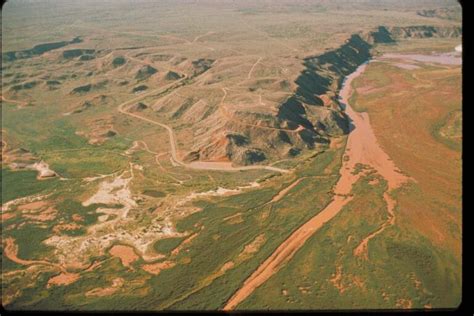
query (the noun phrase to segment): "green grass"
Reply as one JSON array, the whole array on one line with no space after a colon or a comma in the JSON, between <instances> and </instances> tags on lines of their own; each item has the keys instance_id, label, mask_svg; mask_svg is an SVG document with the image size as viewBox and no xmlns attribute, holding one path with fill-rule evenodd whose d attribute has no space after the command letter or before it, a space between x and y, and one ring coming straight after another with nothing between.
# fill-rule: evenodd
<instances>
[{"instance_id":1,"label":"green grass","mask_svg":"<svg viewBox=\"0 0 474 316\"><path fill-rule=\"evenodd\" d=\"M166 195L166 194L160 191L154 190L145 190L141 193L149 196L158 198L159 197L165 197Z\"/></svg>"},{"instance_id":2,"label":"green grass","mask_svg":"<svg viewBox=\"0 0 474 316\"><path fill-rule=\"evenodd\" d=\"M461 138L457 140L451 139L454 137L460 137L462 134L462 117L459 110L454 110L449 113L442 119L434 123L431 127L431 133L434 138L445 145L454 150L460 151L462 149L462 145ZM441 134L442 131L445 135Z\"/></svg>"},{"instance_id":3,"label":"green grass","mask_svg":"<svg viewBox=\"0 0 474 316\"><path fill-rule=\"evenodd\" d=\"M71 223L75 221L71 218L75 214L81 215L85 220L81 223L85 226L78 230L68 231L64 231L63 234L74 236L82 235L86 234L85 227L91 225L97 221L97 217L101 214L96 213L96 208L103 206L99 204L93 205L86 207L82 206L79 202L73 200L65 199L57 204L55 207L58 211L57 217L52 221L43 222L44 228L35 223L31 224L26 221L20 216L9 220L8 225L17 224L23 226L5 231L1 234L4 238L8 236L14 237L19 248L18 256L23 259L44 259L54 248L41 243L46 239L52 235L53 227L59 222Z\"/></svg>"},{"instance_id":4,"label":"green grass","mask_svg":"<svg viewBox=\"0 0 474 316\"><path fill-rule=\"evenodd\" d=\"M94 176L98 174L109 174L127 168L128 158L120 155L120 151L115 150L111 151L100 148L95 149L93 148L75 151L57 152L47 152L42 156L50 163L50 167L63 177L70 178L81 178L90 176Z\"/></svg>"},{"instance_id":5,"label":"green grass","mask_svg":"<svg viewBox=\"0 0 474 316\"><path fill-rule=\"evenodd\" d=\"M328 280L335 271L337 265L342 264L344 271L355 271L345 267L344 259L350 262L352 255L352 247L357 246L357 241L378 227L384 220L383 208L378 208L384 204L381 195L384 186L382 182L375 190L366 190L368 179L363 179L356 183L355 190L369 193L362 198L358 198L359 194L333 219L312 236L300 250L295 254L294 258L275 275L257 290L238 307L244 309L264 309L270 307L274 309L288 308L293 309L302 309L314 307L320 309L335 308L353 308L358 306L348 304L349 299L357 300L365 294L353 291L349 294L341 296ZM359 205L364 204L366 200L373 202L367 206L364 213L373 214L369 217L352 213L360 212ZM311 293L303 295L298 287L309 287ZM378 299L371 300L372 307L378 307ZM287 290L289 294L288 298L282 294L282 290ZM348 244L347 239L350 234L354 237Z\"/></svg>"},{"instance_id":6,"label":"green grass","mask_svg":"<svg viewBox=\"0 0 474 316\"><path fill-rule=\"evenodd\" d=\"M12 261L5 256L3 249L3 246L2 249L2 259L1 257L2 263L1 261L2 270L7 271L9 271L23 269L23 266L19 264Z\"/></svg>"},{"instance_id":7,"label":"green grass","mask_svg":"<svg viewBox=\"0 0 474 316\"><path fill-rule=\"evenodd\" d=\"M338 160L340 159L334 151L326 150L316 154L316 159L311 157L301 162L304 166L304 168L299 168L296 170L296 174L301 177L314 176L320 175L327 166L331 164L334 160Z\"/></svg>"},{"instance_id":8,"label":"green grass","mask_svg":"<svg viewBox=\"0 0 474 316\"><path fill-rule=\"evenodd\" d=\"M178 237L174 238L159 239L153 246L155 250L159 253L166 254L168 254L180 244L185 238L183 237Z\"/></svg>"},{"instance_id":9,"label":"green grass","mask_svg":"<svg viewBox=\"0 0 474 316\"><path fill-rule=\"evenodd\" d=\"M174 113L173 112L172 119L177 119L181 117L194 103L194 99L193 98L189 98L191 99L187 99Z\"/></svg>"},{"instance_id":10,"label":"green grass","mask_svg":"<svg viewBox=\"0 0 474 316\"><path fill-rule=\"evenodd\" d=\"M97 222L97 218L101 215L95 211L100 207L105 207L110 208L114 206L99 204L95 204L85 207L78 201L70 198L66 198L57 204L56 207L59 212L58 219L62 219L64 222L69 223L73 222L72 216L75 214L82 216L84 220L82 223L86 226L92 225ZM114 207L120 207L119 205Z\"/></svg>"},{"instance_id":11,"label":"green grass","mask_svg":"<svg viewBox=\"0 0 474 316\"><path fill-rule=\"evenodd\" d=\"M48 254L52 254L54 248L46 245L41 242L51 236L50 226L45 228L39 227L35 225L31 224L27 224L18 229L11 230L7 233L4 233L3 237L9 236L14 237L19 248L18 253L18 257L22 259L42 259L47 258ZM19 224L22 220L18 219L14 221Z\"/></svg>"},{"instance_id":12,"label":"green grass","mask_svg":"<svg viewBox=\"0 0 474 316\"><path fill-rule=\"evenodd\" d=\"M126 167L128 163L127 157L119 155L130 146L132 142L118 135L99 146L89 144L85 138L76 134L76 127L65 118L54 119L48 124L42 124L46 117L54 117L58 114L50 113L55 110L50 106L45 107L31 108L27 111L10 109L3 111L4 119L4 128L8 129L8 134L12 134L17 142L29 150L36 156L48 162L51 168L64 177L77 178L110 173Z\"/></svg>"},{"instance_id":13,"label":"green grass","mask_svg":"<svg viewBox=\"0 0 474 316\"><path fill-rule=\"evenodd\" d=\"M395 308L399 299L410 299L414 308L422 308L427 304L437 307L452 308L458 305L460 297L460 284L459 265L450 253L437 248L427 239L417 232L398 225L389 227L381 234L370 240L368 260L363 260L353 255L353 250L365 236L378 229L387 219L386 207L382 195L386 188L386 182L380 178L378 184L373 186L368 183L376 176L372 174L360 179L353 188L354 199L344 207L340 213L311 237L289 263L237 307L241 309L305 309L309 308L326 309L343 308L341 309ZM346 289L341 294L330 280L334 278L337 266L342 268L341 285ZM421 282L421 288L417 288L412 275ZM307 293L303 293L300 287L306 287ZM362 281L360 288L354 280ZM382 293L387 294L387 300L383 299ZM288 296L283 295L283 290L288 291Z\"/></svg>"},{"instance_id":14,"label":"green grass","mask_svg":"<svg viewBox=\"0 0 474 316\"><path fill-rule=\"evenodd\" d=\"M252 63L260 56L265 58L253 73L253 78L271 76L278 82L300 71L302 58L339 46L353 33L386 24L416 25L427 21L406 9L385 12L384 5L349 4L343 8L333 5L301 5L283 4L274 8L266 4L238 4L230 10L223 10L220 6L201 4L194 9L188 23L183 23L182 12L189 11L188 4L152 5L124 10L121 4L104 5L91 9L68 3L59 3L55 8L58 14L46 20L40 18L52 10L46 3L38 3L33 11L16 4L5 9L5 32L1 34L6 50L27 49L39 43L62 41L80 35L88 38L85 44L98 50L96 62L104 64L98 72L95 61L79 63L53 59L28 59L16 64L6 64L5 73L9 75L22 74L23 80L40 82L34 88L18 91L17 100L31 101L31 105L20 110L15 104L1 108L11 148L24 147L45 161L62 176L72 179L60 182L56 179L36 181L36 172L2 173L2 187L7 199L38 193L53 193L49 198L58 210L58 218L42 227L32 223L9 231L5 224L4 236L14 236L17 240L22 258L46 258L54 260L53 250L41 242L53 234L51 230L58 221L71 222L73 213L85 217L83 229L72 234L83 234L87 227L97 222L96 205L83 207L81 202L95 191L100 180L88 184L78 178L110 173L128 168L129 158L122 155L134 140L145 139L155 151L169 150L166 131L118 113L115 106L134 97L129 94L137 83L133 80L135 63L130 59L125 65L106 74L114 59L106 54L119 48L124 56L143 54L139 47L146 47L146 54L168 53L172 62L157 62L160 73L202 58L218 59L208 76L189 78L162 92L146 98L149 105L175 90L176 86L188 86L178 92L188 96L202 94L208 105L200 120L216 114L224 85L234 90L248 91L246 76ZM291 161L278 165L296 167L295 173L284 175L263 170L230 173L195 171L172 166L164 158L162 162L166 169L185 181L181 186L158 167L150 153L135 153L130 160L144 166L144 172L136 171L131 185L132 193L148 194L129 215L138 217L127 228L145 227L158 215L149 211L164 210L182 196L219 187L234 187L258 180L263 186L234 196L203 199L193 205L203 208L191 215L177 220L177 230L199 234L177 257L178 265L153 277L142 270L143 259L135 262L132 270L123 267L118 258L108 260L95 271L82 273L81 279L71 285L47 288L47 280L58 272L46 272L14 279L8 288L23 291L7 308L11 309L46 310L104 310L215 309L220 307L265 258L269 256L294 229L319 212L332 198L331 191L338 177L343 152L327 150L311 157L304 153ZM445 301L450 303L458 290L450 282L460 276L442 273L449 259L447 254L432 251L431 245L412 232L393 228L370 245L370 262L365 264L351 259L351 252L357 241L378 227L386 218L381 197L383 182L375 188L367 185L368 177L353 189L367 198L351 202L336 220L323 227L308 246L302 249L288 266L286 285L291 288L296 304L279 300L279 274L261 288L272 301L251 296L249 306L263 305L273 308L320 306L324 307L364 305L393 306L395 298L386 303L378 295L384 287L394 287L391 292L417 298L414 287L403 287L404 273L414 270L430 274L423 278L433 295L419 298L415 306L434 301L447 290ZM68 94L73 88L102 80L109 74L129 83L120 86L110 75L108 87L100 92L114 97L112 102L92 107L77 115L61 115L92 97L93 93L76 96ZM353 271L366 280L368 291L352 289L341 295L325 281L331 274L338 259L344 264L344 272ZM260 234L265 234L266 242L256 254L219 277L209 281L209 276L216 273L224 263L237 258L247 244ZM101 145L90 145L87 138L75 133L79 131L89 131L100 118L112 123L118 134ZM108 286L116 276L125 279L124 288L113 295L102 297L89 297L84 294L94 288ZM272 197L299 177L306 177L279 202L264 206ZM310 280L317 283L316 296L306 297L296 287L307 284ZM165 252L170 251L180 240L173 238L160 241L155 246ZM231 91L226 102L245 105L247 95L238 96L239 91ZM62 81L56 90L49 90L41 76L55 74L49 79ZM264 101L279 102L273 94L277 88L266 89L261 86ZM143 113L161 122L168 113L151 111ZM159 76L144 83L153 91L161 84ZM176 105L178 120L189 115L181 115L191 109ZM432 43L447 48L460 38ZM223 219L241 212L242 223ZM405 45L419 49L428 42L420 40ZM19 216L7 220L6 224L21 224L25 220ZM181 139L181 149L190 148L192 140ZM177 121L182 131L192 126L187 122ZM446 282L440 282L428 268L445 277ZM189 44L197 36L206 34L210 30L216 32ZM21 269L5 259L6 269ZM15 83L5 75L8 85L23 84L22 79ZM87 23L74 23L82 16L88 16ZM111 259L106 253L91 259ZM121 16L119 20L103 16ZM394 243L384 240L388 235ZM354 240L346 241L351 233Z\"/></svg>"},{"instance_id":15,"label":"green grass","mask_svg":"<svg viewBox=\"0 0 474 316\"><path fill-rule=\"evenodd\" d=\"M99 279L95 281L88 276L83 280L68 286L66 291L58 288L50 291L48 296L41 296L39 291L27 290L21 299L12 304L15 308L33 307L47 309L62 307L88 309L107 309L114 305L121 309L155 310L164 308L171 309L192 309L198 307L213 309L220 307L226 300L256 268L295 229L324 207L332 197L329 193L338 177L306 178L283 199L271 206L261 206L267 202L280 190L295 181L287 178L280 186L267 185L263 188L228 197L217 198L212 201L204 200L195 202L202 210L178 221L176 230L199 233L189 246L185 247L176 258L178 265L171 269L162 271L158 276L152 276L146 283L150 290L146 297L146 305L143 298L130 295L115 295L105 298L84 300L82 294L94 284L101 283ZM218 278L208 279L209 275L215 274L226 261L233 260L243 251L244 247L263 232L266 239L259 252ZM317 155L306 160L306 164L298 167L299 172L314 168L312 175L320 175L332 161L328 150L327 155ZM63 215L76 213L88 216L84 207L80 208L76 201L65 200L60 209ZM155 249L165 253L170 251L183 239L179 238L168 238L155 244ZM94 274L106 277L112 273L124 277L118 265L109 263ZM242 212L243 222L233 224L223 218ZM138 266L135 272L126 271L127 278L133 279L144 273ZM266 220L261 220L262 212L271 211ZM258 174L263 175L269 172L255 172L254 177ZM192 260L188 263L180 263L187 258ZM219 173L214 173L217 181ZM199 230L199 225L204 225L203 229ZM247 173L240 173L242 178ZM229 181L233 178L224 177ZM334 171L338 170L336 163ZM237 180L240 174L235 174ZM269 181L276 179L272 176Z\"/></svg>"},{"instance_id":16,"label":"green grass","mask_svg":"<svg viewBox=\"0 0 474 316\"><path fill-rule=\"evenodd\" d=\"M32 170L25 170L13 171L2 167L1 188L2 186L2 203L4 203L19 198L41 193L45 194L52 191L60 185L59 180L55 178L42 180L36 180L37 172Z\"/></svg>"}]
</instances>

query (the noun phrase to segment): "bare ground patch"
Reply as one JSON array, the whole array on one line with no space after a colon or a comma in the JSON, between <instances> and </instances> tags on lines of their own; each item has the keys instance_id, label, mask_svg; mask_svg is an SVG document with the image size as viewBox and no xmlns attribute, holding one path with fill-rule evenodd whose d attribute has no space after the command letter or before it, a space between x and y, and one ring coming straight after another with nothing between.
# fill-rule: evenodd
<instances>
[{"instance_id":1,"label":"bare ground patch","mask_svg":"<svg viewBox=\"0 0 474 316\"><path fill-rule=\"evenodd\" d=\"M134 262L139 259L139 256L137 255L132 247L123 245L114 245L109 251L109 252L112 256L117 257L121 260L123 266L128 267Z\"/></svg>"},{"instance_id":2,"label":"bare ground patch","mask_svg":"<svg viewBox=\"0 0 474 316\"><path fill-rule=\"evenodd\" d=\"M169 269L175 266L176 264L175 262L171 261L170 261L159 262L161 263L148 264L142 265L142 269L149 273L154 274L152 275L157 275L163 270Z\"/></svg>"},{"instance_id":3,"label":"bare ground patch","mask_svg":"<svg viewBox=\"0 0 474 316\"><path fill-rule=\"evenodd\" d=\"M124 284L124 279L119 277L112 280L112 283L110 287L105 287L92 289L85 293L86 296L96 296L98 297L109 296L117 292Z\"/></svg>"},{"instance_id":4,"label":"bare ground patch","mask_svg":"<svg viewBox=\"0 0 474 316\"><path fill-rule=\"evenodd\" d=\"M64 272L60 274L49 279L47 285L48 288L52 286L62 286L71 284L75 282L80 279L80 274L74 273L64 273Z\"/></svg>"}]
</instances>

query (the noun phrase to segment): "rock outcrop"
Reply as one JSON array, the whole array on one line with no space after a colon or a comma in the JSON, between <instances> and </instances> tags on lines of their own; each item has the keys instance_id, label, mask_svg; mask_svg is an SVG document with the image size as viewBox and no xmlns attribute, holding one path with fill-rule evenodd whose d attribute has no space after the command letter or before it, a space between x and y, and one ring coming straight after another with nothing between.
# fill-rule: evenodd
<instances>
[{"instance_id":1,"label":"rock outcrop","mask_svg":"<svg viewBox=\"0 0 474 316\"><path fill-rule=\"evenodd\" d=\"M169 118L185 124L194 124L193 142L189 152L183 155L187 161L199 160L208 161L230 161L238 165L258 164L296 156L307 150L317 151L322 150L330 143L332 137L348 134L350 130L350 121L338 99L338 94L345 77L353 72L362 64L370 59L372 48L378 44L389 44L408 37L420 38L439 37L459 37L462 29L454 27L415 26L401 27L391 27L381 26L371 31L354 34L339 47L314 56L309 56L303 60L304 68L292 84L270 79L256 79L249 82L249 91L257 93L275 85L293 92L276 107L276 112L247 110L237 105L233 110L220 109L224 104L208 104L189 98L165 109L161 108L164 113L169 113ZM209 60L199 59L191 63L196 70L210 67ZM214 79L211 75L207 83L212 83Z\"/></svg>"},{"instance_id":2,"label":"rock outcrop","mask_svg":"<svg viewBox=\"0 0 474 316\"><path fill-rule=\"evenodd\" d=\"M53 50L72 44L81 43L82 41L81 37L77 37L70 41L63 41L50 43L46 43L37 45L32 48L27 50L15 51L11 51L2 53L2 61L14 61L18 59L23 59L30 58L41 55L49 51Z\"/></svg>"},{"instance_id":3,"label":"rock outcrop","mask_svg":"<svg viewBox=\"0 0 474 316\"><path fill-rule=\"evenodd\" d=\"M135 77L135 79L139 80L143 80L147 79L153 75L154 74L158 72L158 70L153 67L149 66L150 65L146 65L141 68L140 68Z\"/></svg>"}]
</instances>

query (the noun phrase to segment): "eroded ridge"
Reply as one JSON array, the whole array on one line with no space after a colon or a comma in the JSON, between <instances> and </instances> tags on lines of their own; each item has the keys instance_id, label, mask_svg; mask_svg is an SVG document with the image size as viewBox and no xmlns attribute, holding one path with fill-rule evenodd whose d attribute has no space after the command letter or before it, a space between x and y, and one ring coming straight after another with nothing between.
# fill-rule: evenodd
<instances>
[{"instance_id":1,"label":"eroded ridge","mask_svg":"<svg viewBox=\"0 0 474 316\"><path fill-rule=\"evenodd\" d=\"M354 73L346 77L340 93L340 100L351 120L352 128L347 141L343 164L340 171L340 178L334 189L334 198L324 209L294 232L269 256L244 283L240 289L228 300L223 309L228 310L234 309L258 287L265 282L293 257L296 253L313 234L340 212L345 205L353 199L350 195L353 184L361 177L361 173L353 172L359 163L373 167L388 182L388 191L383 194L387 203L390 216L387 222L378 230L364 239L358 248L357 254L366 252L368 241L376 235L380 233L388 226L393 224L395 220L394 207L394 201L387 193L398 187L408 180L407 176L402 173L380 146L370 125L370 121L367 113L357 113L350 106L348 100L352 91L351 82L364 71L367 63L363 63Z\"/></svg>"}]
</instances>

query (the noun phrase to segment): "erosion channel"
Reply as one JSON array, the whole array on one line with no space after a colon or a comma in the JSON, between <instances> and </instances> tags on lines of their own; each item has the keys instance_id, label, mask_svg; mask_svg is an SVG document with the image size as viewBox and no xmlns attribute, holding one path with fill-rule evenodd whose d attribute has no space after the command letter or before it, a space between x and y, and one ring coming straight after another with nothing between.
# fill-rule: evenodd
<instances>
[{"instance_id":1,"label":"erosion channel","mask_svg":"<svg viewBox=\"0 0 474 316\"><path fill-rule=\"evenodd\" d=\"M350 194L353 185L363 173L355 173L356 166L360 164L372 167L388 182L388 188L384 195L384 199L387 205L388 213L388 220L382 227L365 238L354 250L354 255L366 258L368 243L374 236L380 233L388 226L393 224L395 220L394 208L396 203L390 196L390 191L397 188L409 179L403 175L379 145L370 124L368 113L359 113L353 110L348 101L352 91L351 82L364 71L367 66L367 62L358 67L354 72L346 77L339 94L340 101L351 121L351 130L348 137L342 167L340 171L340 177L334 188L334 198L324 209L301 226L295 231L267 258L243 284L239 290L228 300L223 309L228 310L234 309L258 287L264 283L282 267L285 263L289 261L311 236L327 222L337 215L352 198Z\"/></svg>"}]
</instances>

